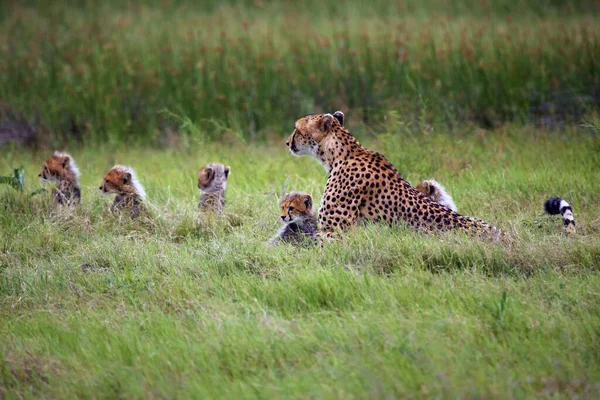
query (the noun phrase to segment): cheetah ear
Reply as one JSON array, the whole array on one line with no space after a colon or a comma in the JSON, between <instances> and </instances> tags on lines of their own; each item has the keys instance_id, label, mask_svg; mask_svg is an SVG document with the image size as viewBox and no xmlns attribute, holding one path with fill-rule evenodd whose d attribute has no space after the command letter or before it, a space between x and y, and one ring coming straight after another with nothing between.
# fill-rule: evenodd
<instances>
[{"instance_id":1,"label":"cheetah ear","mask_svg":"<svg viewBox=\"0 0 600 400\"><path fill-rule=\"evenodd\" d=\"M434 185L430 184L428 184L427 187L427 191L429 196L433 196L436 192L436 187Z\"/></svg>"},{"instance_id":2,"label":"cheetah ear","mask_svg":"<svg viewBox=\"0 0 600 400\"><path fill-rule=\"evenodd\" d=\"M210 185L210 184L213 180L215 176L215 173L212 167L204 167L199 171L198 180L198 184L199 188L206 187Z\"/></svg>"},{"instance_id":3,"label":"cheetah ear","mask_svg":"<svg viewBox=\"0 0 600 400\"><path fill-rule=\"evenodd\" d=\"M312 207L312 197L309 195L305 195L304 198L304 202L307 209L311 209Z\"/></svg>"},{"instance_id":4,"label":"cheetah ear","mask_svg":"<svg viewBox=\"0 0 600 400\"><path fill-rule=\"evenodd\" d=\"M288 195L288 193L286 193L281 196L279 201L279 205L282 206L284 201L285 201Z\"/></svg>"},{"instance_id":5,"label":"cheetah ear","mask_svg":"<svg viewBox=\"0 0 600 400\"><path fill-rule=\"evenodd\" d=\"M206 175L208 183L209 183L213 181L215 177L215 172L213 168L209 167L206 170Z\"/></svg>"},{"instance_id":6,"label":"cheetah ear","mask_svg":"<svg viewBox=\"0 0 600 400\"><path fill-rule=\"evenodd\" d=\"M322 123L322 131L325 132L329 131L329 130L333 124L333 123L335 119L330 113L324 115Z\"/></svg>"},{"instance_id":7,"label":"cheetah ear","mask_svg":"<svg viewBox=\"0 0 600 400\"><path fill-rule=\"evenodd\" d=\"M226 166L224 170L225 175L226 179L229 177L230 172L231 168L230 166Z\"/></svg>"},{"instance_id":8,"label":"cheetah ear","mask_svg":"<svg viewBox=\"0 0 600 400\"><path fill-rule=\"evenodd\" d=\"M416 190L420 192L426 196L429 196L429 186L427 182L425 181L423 181L416 186Z\"/></svg>"},{"instance_id":9,"label":"cheetah ear","mask_svg":"<svg viewBox=\"0 0 600 400\"><path fill-rule=\"evenodd\" d=\"M132 178L132 177L131 173L127 172L123 175L123 183L126 184L130 183Z\"/></svg>"},{"instance_id":10,"label":"cheetah ear","mask_svg":"<svg viewBox=\"0 0 600 400\"><path fill-rule=\"evenodd\" d=\"M344 117L345 117L343 112L341 111L336 111L333 115L338 121L342 127L344 124Z\"/></svg>"},{"instance_id":11,"label":"cheetah ear","mask_svg":"<svg viewBox=\"0 0 600 400\"><path fill-rule=\"evenodd\" d=\"M67 155L65 155L62 160L62 166L63 168L67 168L67 167L70 163L70 157Z\"/></svg>"}]
</instances>

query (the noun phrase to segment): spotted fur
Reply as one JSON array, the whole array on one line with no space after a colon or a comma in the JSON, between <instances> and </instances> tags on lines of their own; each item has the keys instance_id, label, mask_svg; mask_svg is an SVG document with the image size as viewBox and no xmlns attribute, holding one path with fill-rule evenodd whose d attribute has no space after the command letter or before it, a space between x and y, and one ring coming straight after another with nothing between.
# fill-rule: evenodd
<instances>
[{"instance_id":1,"label":"spotted fur","mask_svg":"<svg viewBox=\"0 0 600 400\"><path fill-rule=\"evenodd\" d=\"M416 189L427 197L431 200L440 204L448 208L453 211L458 212L457 208L451 196L447 192L443 186L434 180L425 180L417 185Z\"/></svg>"},{"instance_id":2,"label":"spotted fur","mask_svg":"<svg viewBox=\"0 0 600 400\"><path fill-rule=\"evenodd\" d=\"M268 241L271 243L286 242L298 245L310 243L316 241L318 237L318 231L316 217L312 209L312 198L309 194L294 192L284 195L280 203L281 211L281 219L284 225L278 233Z\"/></svg>"},{"instance_id":3,"label":"spotted fur","mask_svg":"<svg viewBox=\"0 0 600 400\"><path fill-rule=\"evenodd\" d=\"M296 121L295 128L286 143L291 153L296 156L309 155L318 160L328 173L328 179L319 211L318 221L325 236L330 236L334 230L347 228L363 220L382 221L389 223L402 222L412 227L438 231L455 229L466 232L498 238L500 234L498 229L478 219L463 216L437 203L432 201L404 180L396 169L383 155L366 149L330 114L318 114L304 117Z\"/></svg>"},{"instance_id":4,"label":"spotted fur","mask_svg":"<svg viewBox=\"0 0 600 400\"><path fill-rule=\"evenodd\" d=\"M105 174L102 184L99 188L105 194L117 194L111 208L111 212L120 213L126 210L132 218L137 218L141 213L145 211L144 204L146 194L144 189L138 180L134 171L129 167L120 165L116 165Z\"/></svg>"},{"instance_id":5,"label":"spotted fur","mask_svg":"<svg viewBox=\"0 0 600 400\"><path fill-rule=\"evenodd\" d=\"M228 178L230 174L231 167L216 163L211 163L199 170L198 175L198 188L200 189L201 193L199 204L199 208L204 211L215 211L219 214L223 212L225 201L225 192Z\"/></svg>"},{"instance_id":6,"label":"spotted fur","mask_svg":"<svg viewBox=\"0 0 600 400\"><path fill-rule=\"evenodd\" d=\"M47 159L43 164L42 169L39 176L43 182L58 182L58 186L51 191L52 202L59 205L74 205L79 204L81 196L79 181L79 171L73 158L66 153L54 152L52 156Z\"/></svg>"}]
</instances>

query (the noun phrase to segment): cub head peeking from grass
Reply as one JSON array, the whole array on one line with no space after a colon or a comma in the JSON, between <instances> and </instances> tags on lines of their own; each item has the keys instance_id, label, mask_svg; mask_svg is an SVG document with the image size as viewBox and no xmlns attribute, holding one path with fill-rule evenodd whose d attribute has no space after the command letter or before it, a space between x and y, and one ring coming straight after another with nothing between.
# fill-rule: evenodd
<instances>
[{"instance_id":1,"label":"cub head peeking from grass","mask_svg":"<svg viewBox=\"0 0 600 400\"><path fill-rule=\"evenodd\" d=\"M420 183L415 188L433 201L438 203L456 212L458 211L456 206L452 198L442 185L435 180L431 179L432 180L425 180Z\"/></svg>"},{"instance_id":2,"label":"cub head peeking from grass","mask_svg":"<svg viewBox=\"0 0 600 400\"><path fill-rule=\"evenodd\" d=\"M54 152L52 156L47 159L43 164L42 169L39 176L43 182L58 182L58 187L52 189L52 203L60 205L74 205L80 202L81 195L79 181L79 171L73 158L66 153Z\"/></svg>"},{"instance_id":3,"label":"cub head peeking from grass","mask_svg":"<svg viewBox=\"0 0 600 400\"><path fill-rule=\"evenodd\" d=\"M102 184L99 188L104 194L117 194L111 208L111 212L120 213L124 211L129 213L132 218L137 218L144 209L144 202L146 195L144 189L138 180L134 171L129 167L120 165L116 165L105 174Z\"/></svg>"},{"instance_id":4,"label":"cub head peeking from grass","mask_svg":"<svg viewBox=\"0 0 600 400\"><path fill-rule=\"evenodd\" d=\"M199 208L203 211L214 211L219 214L223 212L225 201L225 192L231 169L232 167L217 163L210 163L198 171L198 187L201 192L199 204Z\"/></svg>"}]
</instances>

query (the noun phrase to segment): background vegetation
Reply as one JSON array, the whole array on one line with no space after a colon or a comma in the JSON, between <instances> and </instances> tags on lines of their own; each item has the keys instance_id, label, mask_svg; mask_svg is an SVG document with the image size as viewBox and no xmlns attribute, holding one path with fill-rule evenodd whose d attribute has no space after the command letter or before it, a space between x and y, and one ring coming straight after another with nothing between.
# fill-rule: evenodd
<instances>
[{"instance_id":1,"label":"background vegetation","mask_svg":"<svg viewBox=\"0 0 600 400\"><path fill-rule=\"evenodd\" d=\"M0 22L0 95L6 120L37 127L36 135L100 142L135 138L147 143L161 143L182 125L172 114L193 120L199 127L195 135L215 139L226 133L257 139L288 128L296 117L319 110L352 110L354 120L372 125L393 109L410 121L424 118L451 128L468 120L488 129L506 121L529 122L555 127L579 117L588 109L597 109L600 103L600 31L598 27L598 3L594 1L383 1L245 1L192 3L166 0L141 2L4 2Z\"/></svg>"},{"instance_id":2,"label":"background vegetation","mask_svg":"<svg viewBox=\"0 0 600 400\"><path fill-rule=\"evenodd\" d=\"M600 163L598 2L592 1L308 1L302 2L216 1L70 2L0 1L0 370L0 398L600 398ZM346 112L348 125L365 146L384 153L413 185L431 176L443 183L453 196L460 211L495 224L512 236L505 244L491 244L456 235L422 235L400 226L362 225L322 247L267 246L267 239L278 230L278 196L289 190L309 191L319 203L327 175L314 159L290 157L283 143L297 116L339 109ZM151 217L133 222L108 213L110 200L97 190L103 175L115 162L134 166L147 191ZM55 149L70 151L82 171L82 204L75 210L49 208L49 193L36 177L43 161ZM199 216L195 171L212 160L232 165L224 219ZM578 228L577 236L565 237L560 219L543 215L542 201L557 194L572 203Z\"/></svg>"}]
</instances>

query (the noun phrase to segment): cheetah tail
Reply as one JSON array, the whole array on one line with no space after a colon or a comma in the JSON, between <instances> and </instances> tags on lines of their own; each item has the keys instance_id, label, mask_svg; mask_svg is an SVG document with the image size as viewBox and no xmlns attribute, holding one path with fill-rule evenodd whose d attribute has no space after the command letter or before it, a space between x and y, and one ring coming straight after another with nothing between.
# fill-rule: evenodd
<instances>
[{"instance_id":1,"label":"cheetah tail","mask_svg":"<svg viewBox=\"0 0 600 400\"><path fill-rule=\"evenodd\" d=\"M573 214L572 209L568 202L559 197L555 197L549 199L545 201L544 206L545 211L550 215L556 215L560 214L562 218L565 229L567 233L571 234L575 233L575 223Z\"/></svg>"}]
</instances>

